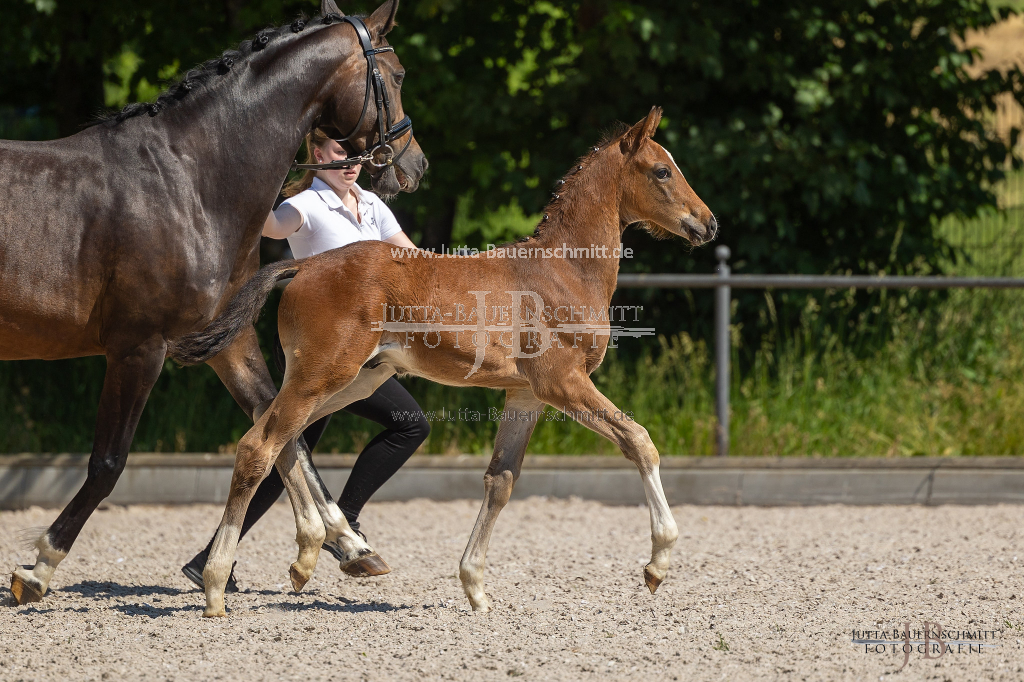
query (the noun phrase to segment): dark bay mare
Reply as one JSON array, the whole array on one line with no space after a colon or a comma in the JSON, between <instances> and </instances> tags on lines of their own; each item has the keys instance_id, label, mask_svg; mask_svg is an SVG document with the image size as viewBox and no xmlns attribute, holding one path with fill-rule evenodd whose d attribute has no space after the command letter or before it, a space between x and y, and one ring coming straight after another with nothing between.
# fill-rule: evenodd
<instances>
[{"instance_id":1,"label":"dark bay mare","mask_svg":"<svg viewBox=\"0 0 1024 682\"><path fill-rule=\"evenodd\" d=\"M47 142L0 142L0 359L60 359L102 354L108 359L87 479L79 492L37 542L37 564L13 572L11 590L19 603L41 599L59 562L66 556L91 513L111 491L123 469L140 415L167 355L168 342L206 326L259 267L259 236L303 137L314 125L347 136L352 154L375 147L379 111L367 95L369 62L352 23L346 23L333 0L323 0L321 17L261 32L249 43L193 70L153 104L135 104L71 137ZM228 348L208 362L249 417L259 417L277 393L250 325ZM393 51L380 51L395 20L398 0L388 0L364 20L390 103L388 119L405 121L399 93L404 71ZM428 164L407 126L402 132L403 153L382 169L366 161L374 189L384 195L415 190ZM293 499L297 488L317 499L318 512L338 527L345 519L320 483L306 451L292 447L279 470ZM352 560L373 552L346 524L330 539Z\"/></svg>"}]
</instances>

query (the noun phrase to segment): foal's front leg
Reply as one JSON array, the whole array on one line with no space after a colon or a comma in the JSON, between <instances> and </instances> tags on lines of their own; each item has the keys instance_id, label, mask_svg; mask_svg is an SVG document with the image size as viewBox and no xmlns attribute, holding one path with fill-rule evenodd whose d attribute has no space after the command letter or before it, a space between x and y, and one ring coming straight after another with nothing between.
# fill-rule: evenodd
<instances>
[{"instance_id":1,"label":"foal's front leg","mask_svg":"<svg viewBox=\"0 0 1024 682\"><path fill-rule=\"evenodd\" d=\"M678 528L666 499L659 472L660 456L647 431L643 426L628 418L595 387L588 375L577 371L570 375L546 379L543 386L535 386L534 390L544 402L568 413L577 421L617 445L625 457L636 465L642 477L650 512L652 547L651 561L645 567L643 573L646 584L652 595L667 576L672 549L678 537Z\"/></svg>"},{"instance_id":2,"label":"foal's front leg","mask_svg":"<svg viewBox=\"0 0 1024 682\"><path fill-rule=\"evenodd\" d=\"M484 591L483 578L487 550L491 533L500 512L509 500L515 483L520 474L523 458L543 403L536 398L530 389L507 389L504 418L500 423L491 462L484 477L485 495L479 514L460 564L460 579L474 611L487 612L492 607Z\"/></svg>"}]
</instances>

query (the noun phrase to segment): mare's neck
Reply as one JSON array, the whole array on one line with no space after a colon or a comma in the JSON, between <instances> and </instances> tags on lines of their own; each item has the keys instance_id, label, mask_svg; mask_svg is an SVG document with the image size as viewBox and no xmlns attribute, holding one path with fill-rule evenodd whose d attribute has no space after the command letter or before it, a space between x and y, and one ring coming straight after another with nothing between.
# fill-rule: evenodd
<instances>
[{"instance_id":1,"label":"mare's neck","mask_svg":"<svg viewBox=\"0 0 1024 682\"><path fill-rule=\"evenodd\" d=\"M278 194L296 152L330 94L337 90L361 100L364 80L358 76L348 88L338 82L340 65L353 54L354 34L345 24L319 28L293 36L281 36L260 52L234 64L229 73L174 107L169 107L147 122L162 129L153 132L166 139L171 154L194 166L195 192L207 223L226 247L232 244L243 248L257 243L262 225Z\"/></svg>"}]
</instances>

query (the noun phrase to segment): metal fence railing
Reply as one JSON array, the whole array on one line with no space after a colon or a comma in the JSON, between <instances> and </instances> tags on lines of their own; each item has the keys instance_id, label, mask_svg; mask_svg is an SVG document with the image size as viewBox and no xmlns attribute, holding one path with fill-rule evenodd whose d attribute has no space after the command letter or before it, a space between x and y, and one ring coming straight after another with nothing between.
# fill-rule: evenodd
<instances>
[{"instance_id":1,"label":"metal fence railing","mask_svg":"<svg viewBox=\"0 0 1024 682\"><path fill-rule=\"evenodd\" d=\"M716 429L716 455L727 456L729 451L729 404L731 289L771 289L775 288L798 289L940 289L963 288L1024 289L1024 278L1010 277L881 276L793 275L732 275L728 263L731 253L727 246L721 245L714 250L719 263L716 275L677 274L619 274L618 288L702 288L715 290L714 335Z\"/></svg>"}]
</instances>

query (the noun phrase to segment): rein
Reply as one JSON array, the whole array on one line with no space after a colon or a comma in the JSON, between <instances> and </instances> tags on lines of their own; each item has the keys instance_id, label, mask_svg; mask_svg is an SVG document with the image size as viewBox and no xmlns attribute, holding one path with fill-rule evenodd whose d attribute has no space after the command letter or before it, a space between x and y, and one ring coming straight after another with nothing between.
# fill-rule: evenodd
<instances>
[{"instance_id":1,"label":"rein","mask_svg":"<svg viewBox=\"0 0 1024 682\"><path fill-rule=\"evenodd\" d=\"M360 42L367 65L367 79L364 101L360 117L353 131L345 137L332 139L340 144L349 141L361 128L368 112L372 90L376 106L378 127L377 142L358 156L320 164L303 164L293 163L291 170L324 170L353 167L367 162L379 170L395 164L407 150L412 140L412 123L408 115L392 125L391 102L376 60L376 54L386 52L394 52L394 46L373 48L370 35L364 23L360 18L345 16L340 20L353 26ZM409 140L397 155L390 143L409 132ZM376 157L377 153L383 150L384 156L382 162L377 162Z\"/></svg>"}]
</instances>

